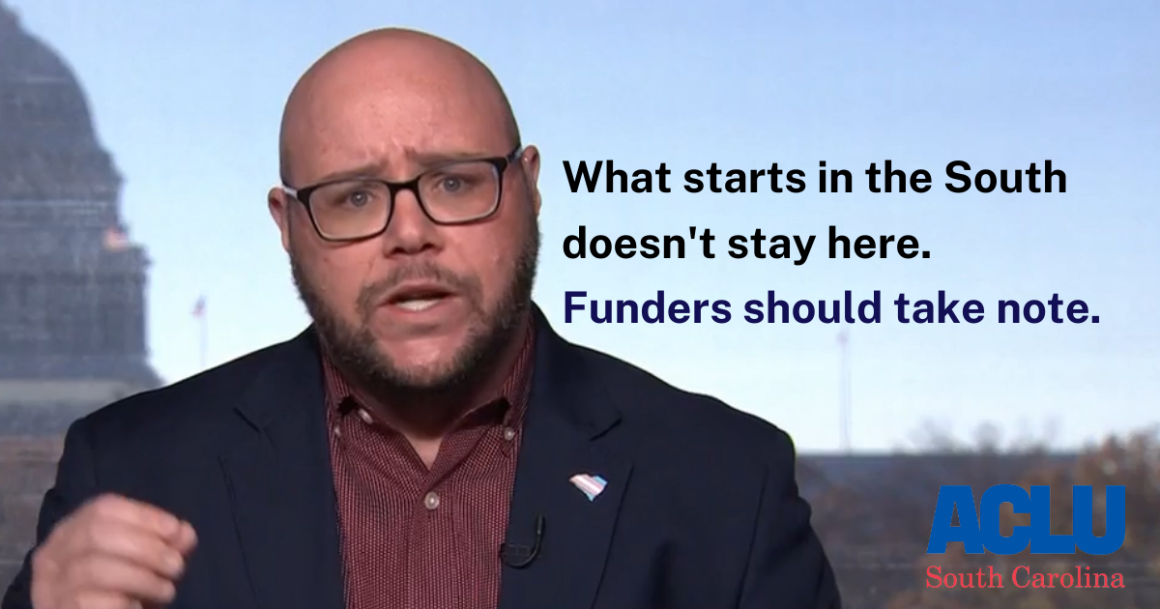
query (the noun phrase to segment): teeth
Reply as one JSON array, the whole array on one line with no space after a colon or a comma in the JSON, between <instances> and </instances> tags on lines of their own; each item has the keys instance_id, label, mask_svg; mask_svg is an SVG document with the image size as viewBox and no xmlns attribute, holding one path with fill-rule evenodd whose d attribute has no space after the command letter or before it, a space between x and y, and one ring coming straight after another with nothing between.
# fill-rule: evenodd
<instances>
[{"instance_id":1,"label":"teeth","mask_svg":"<svg viewBox=\"0 0 1160 609\"><path fill-rule=\"evenodd\" d=\"M422 311L434 306L440 299L438 298L430 298L426 299L418 299L403 301L396 304L398 306L412 312Z\"/></svg>"}]
</instances>

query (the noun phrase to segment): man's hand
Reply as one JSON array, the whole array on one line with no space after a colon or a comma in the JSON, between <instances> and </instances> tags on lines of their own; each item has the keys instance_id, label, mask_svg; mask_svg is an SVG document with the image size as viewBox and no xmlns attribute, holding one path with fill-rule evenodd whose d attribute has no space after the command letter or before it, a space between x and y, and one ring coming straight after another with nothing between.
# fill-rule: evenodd
<instances>
[{"instance_id":1,"label":"man's hand","mask_svg":"<svg viewBox=\"0 0 1160 609\"><path fill-rule=\"evenodd\" d=\"M163 605L172 601L175 594L175 584L184 571L186 559L196 544L196 536L190 524L156 507L114 495L103 495L87 503L59 523L32 556L31 602L35 609L125 609Z\"/></svg>"}]
</instances>

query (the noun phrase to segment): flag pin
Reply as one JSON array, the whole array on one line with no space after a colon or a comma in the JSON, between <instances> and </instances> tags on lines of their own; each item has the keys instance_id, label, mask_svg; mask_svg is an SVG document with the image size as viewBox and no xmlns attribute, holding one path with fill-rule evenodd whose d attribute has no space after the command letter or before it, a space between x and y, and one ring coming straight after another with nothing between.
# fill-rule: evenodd
<instances>
[{"instance_id":1,"label":"flag pin","mask_svg":"<svg viewBox=\"0 0 1160 609\"><path fill-rule=\"evenodd\" d=\"M594 501L597 496L602 493L608 482L598 475L582 474L577 474L570 478L570 482L586 495L589 501Z\"/></svg>"}]
</instances>

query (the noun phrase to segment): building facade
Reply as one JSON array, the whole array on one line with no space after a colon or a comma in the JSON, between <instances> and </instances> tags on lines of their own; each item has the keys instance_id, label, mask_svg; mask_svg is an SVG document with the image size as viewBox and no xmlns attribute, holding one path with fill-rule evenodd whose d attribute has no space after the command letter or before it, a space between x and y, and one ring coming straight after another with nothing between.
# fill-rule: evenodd
<instances>
[{"instance_id":1,"label":"building facade","mask_svg":"<svg viewBox=\"0 0 1160 609\"><path fill-rule=\"evenodd\" d=\"M0 1L0 435L58 435L73 419L117 398L160 385L160 380L148 362L145 296L148 262L144 250L128 240L120 213L121 178L112 159L96 137L86 98L70 67L44 43L23 28L17 16Z\"/></svg>"},{"instance_id":2,"label":"building facade","mask_svg":"<svg viewBox=\"0 0 1160 609\"><path fill-rule=\"evenodd\" d=\"M112 159L96 137L86 98L70 67L44 43L23 28L17 15L0 0L0 587L7 584L33 539L37 510L46 489L51 485L64 431L72 421L119 398L162 384L148 361L145 302L148 260L143 250L129 241L120 214L121 179Z\"/></svg>"}]
</instances>

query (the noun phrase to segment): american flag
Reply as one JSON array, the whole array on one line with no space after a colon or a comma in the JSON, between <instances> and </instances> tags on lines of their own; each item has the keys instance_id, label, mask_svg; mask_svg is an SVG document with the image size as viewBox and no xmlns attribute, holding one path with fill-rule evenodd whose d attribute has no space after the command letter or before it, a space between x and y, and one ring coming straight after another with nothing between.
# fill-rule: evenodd
<instances>
[{"instance_id":1,"label":"american flag","mask_svg":"<svg viewBox=\"0 0 1160 609\"><path fill-rule=\"evenodd\" d=\"M204 317L206 309L206 301L204 296L201 296L196 302L193 309L192 315L196 318L200 318Z\"/></svg>"},{"instance_id":2,"label":"american flag","mask_svg":"<svg viewBox=\"0 0 1160 609\"><path fill-rule=\"evenodd\" d=\"M119 227L110 227L105 231L103 241L104 248L108 251L122 251L130 248L130 243L126 234Z\"/></svg>"}]
</instances>

